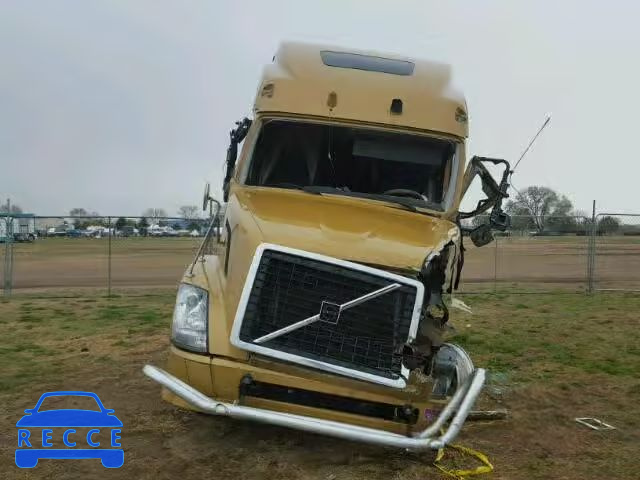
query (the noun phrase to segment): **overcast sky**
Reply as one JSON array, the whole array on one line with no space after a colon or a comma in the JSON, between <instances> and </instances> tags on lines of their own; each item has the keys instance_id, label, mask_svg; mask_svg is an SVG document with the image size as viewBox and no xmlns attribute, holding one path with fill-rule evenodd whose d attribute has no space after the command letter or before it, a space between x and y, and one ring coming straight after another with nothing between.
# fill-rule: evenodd
<instances>
[{"instance_id":1,"label":"overcast sky","mask_svg":"<svg viewBox=\"0 0 640 480\"><path fill-rule=\"evenodd\" d=\"M69 1L3 0L0 4L0 198L10 197L26 211L42 214L66 214L72 206L114 215L138 215L147 207L163 207L172 215L181 204L199 204L204 184L208 179L219 193L229 129L235 120L249 114L262 65L270 61L281 39L297 39L392 52L452 63L456 82L466 94L470 117L470 153L516 159L548 113L553 120L513 179L518 189L533 184L547 185L567 195L578 209L590 210L592 199L597 199L600 211L639 212L640 162L635 156L632 140L638 136L636 113L640 110L640 30L637 26L640 8L636 2L536 1L471 2L391 1L250 1L85 0Z\"/></svg>"}]
</instances>

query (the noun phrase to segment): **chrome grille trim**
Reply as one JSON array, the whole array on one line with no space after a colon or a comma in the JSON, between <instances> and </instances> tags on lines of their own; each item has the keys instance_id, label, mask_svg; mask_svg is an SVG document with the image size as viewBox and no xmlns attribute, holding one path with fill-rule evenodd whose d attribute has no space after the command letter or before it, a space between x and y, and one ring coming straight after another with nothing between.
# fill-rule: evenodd
<instances>
[{"instance_id":1,"label":"chrome grille trim","mask_svg":"<svg viewBox=\"0 0 640 480\"><path fill-rule=\"evenodd\" d=\"M257 248L249 270L236 312L230 340L233 345L241 349L269 357L365 381L397 388L404 388L409 374L408 369L402 365L399 379L393 379L347 367L294 354L267 347L263 345L244 341L240 337L240 333L255 278L264 252L268 250L285 253L335 265L362 272L417 289L415 299L408 336L405 342L409 342L415 339L420 317L424 292L424 285L417 280L405 277L359 264L310 252L272 244L263 243Z\"/></svg>"}]
</instances>

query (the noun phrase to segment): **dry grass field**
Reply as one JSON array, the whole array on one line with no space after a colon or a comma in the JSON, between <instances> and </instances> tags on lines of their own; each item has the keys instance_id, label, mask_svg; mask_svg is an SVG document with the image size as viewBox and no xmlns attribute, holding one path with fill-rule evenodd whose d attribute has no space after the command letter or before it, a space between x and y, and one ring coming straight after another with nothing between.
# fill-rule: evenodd
<instances>
[{"instance_id":1,"label":"dry grass field","mask_svg":"<svg viewBox=\"0 0 640 480\"><path fill-rule=\"evenodd\" d=\"M87 288L106 288L109 268L109 241L105 238L42 238L31 244L14 244L13 286L15 290ZM174 238L114 237L111 242L111 268L112 286L117 287L144 287L173 286L180 278L185 268L192 260L201 242L201 238Z\"/></svg>"},{"instance_id":2,"label":"dry grass field","mask_svg":"<svg viewBox=\"0 0 640 480\"><path fill-rule=\"evenodd\" d=\"M473 289L486 283L493 284L495 278L502 289L515 287L521 290L537 289L562 290L584 290L587 280L587 267L588 237L580 236L546 237L514 237L499 237L496 242L481 248L476 248L468 241L464 244L467 248L463 281L466 287ZM596 254L595 277L598 288L623 288L640 290L640 237L614 237L596 237Z\"/></svg>"},{"instance_id":3,"label":"dry grass field","mask_svg":"<svg viewBox=\"0 0 640 480\"><path fill-rule=\"evenodd\" d=\"M445 478L431 465L428 454L422 456L330 439L298 432L184 412L160 401L159 388L141 374L141 367L148 362L163 365L176 284L198 248L200 238L114 238L111 245L112 298L105 298L108 267L108 243L106 239L62 239L44 239L15 246L14 298L0 302L0 406L0 478L138 478L145 479L214 477L218 479L298 478L307 479L402 479ZM640 471L640 352L638 341L640 295L611 293L588 296L578 293L586 287L587 237L518 238L513 236L477 250L468 244L462 291L493 291L497 286L498 294L470 295L464 299L474 310L473 315L455 313L453 340L469 349L478 365L489 369L489 382L480 401L483 408L507 407L511 413L507 421L477 422L466 426L459 442L486 453L497 468L491 479L637 479ZM93 390L123 421L124 468L105 471L97 461L41 461L34 470L18 470L13 463L16 434L15 421L47 390ZM597 239L596 280L599 288L640 288L640 238L607 237ZM593 432L573 422L575 416L596 416L618 427L610 432ZM450 465L474 467L473 460L447 452ZM534 295L516 295L516 291L539 292ZM5 249L0 245L0 266Z\"/></svg>"},{"instance_id":4,"label":"dry grass field","mask_svg":"<svg viewBox=\"0 0 640 480\"><path fill-rule=\"evenodd\" d=\"M588 237L504 237L482 248L475 248L467 239L462 291L493 291L496 285L500 290L550 290L583 291L586 285ZM74 290L75 294L82 290L106 289L109 265L109 242L105 239L42 238L31 244L16 244L14 248L14 264L13 287L15 292L48 291L55 289ZM111 284L113 289L174 287L200 245L201 238L133 238L113 238L111 245ZM640 290L640 237L597 237L596 274L597 285L601 288L632 288ZM4 246L0 246L0 266L4 253Z\"/></svg>"},{"instance_id":5,"label":"dry grass field","mask_svg":"<svg viewBox=\"0 0 640 480\"><path fill-rule=\"evenodd\" d=\"M46 298L21 295L0 303L0 406L0 479L96 479L100 478L135 479L213 478L222 480L261 479L444 479L427 457L373 447L278 428L184 412L160 401L159 388L140 373L144 363L163 364L174 297L172 290L144 296L145 290L135 297L97 298ZM490 376L481 401L482 407L510 409L508 420L467 424L458 442L486 453L495 467L494 474L482 478L507 479L637 479L640 468L640 350L638 342L640 295L609 293L589 297L581 294L529 295L472 295L466 299L475 313L456 315L452 322L456 329L453 338L471 352L477 365L489 368ZM121 469L106 471L97 460L56 461L42 459L34 470L18 470L13 462L17 431L15 424L26 408L31 408L43 392L54 390L86 390L96 392L108 408L114 408L124 425L121 433L126 462ZM597 416L618 428L608 432L593 432L573 421L576 416ZM473 467L473 460L448 453L450 465Z\"/></svg>"}]
</instances>

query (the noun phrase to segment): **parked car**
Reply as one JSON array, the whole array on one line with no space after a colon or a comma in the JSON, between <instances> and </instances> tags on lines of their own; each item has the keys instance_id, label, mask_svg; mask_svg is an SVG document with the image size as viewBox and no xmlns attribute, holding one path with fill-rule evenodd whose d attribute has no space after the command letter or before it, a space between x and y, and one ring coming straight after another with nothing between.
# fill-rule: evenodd
<instances>
[{"instance_id":1,"label":"parked car","mask_svg":"<svg viewBox=\"0 0 640 480\"><path fill-rule=\"evenodd\" d=\"M132 226L125 226L123 227L117 231L117 236L125 237L138 236L139 236L139 230L136 228Z\"/></svg>"},{"instance_id":2,"label":"parked car","mask_svg":"<svg viewBox=\"0 0 640 480\"><path fill-rule=\"evenodd\" d=\"M37 237L35 233L24 233L20 232L22 233L15 233L13 237L15 242L24 243L31 243L35 241Z\"/></svg>"},{"instance_id":3,"label":"parked car","mask_svg":"<svg viewBox=\"0 0 640 480\"><path fill-rule=\"evenodd\" d=\"M147 231L149 236L158 237L170 237L177 236L179 233L172 228L168 226L163 227L156 225L149 227Z\"/></svg>"},{"instance_id":4,"label":"parked car","mask_svg":"<svg viewBox=\"0 0 640 480\"><path fill-rule=\"evenodd\" d=\"M61 226L54 227L50 227L47 231L47 236L52 237L63 237L67 236L67 232L70 228L66 225L59 225Z\"/></svg>"}]
</instances>

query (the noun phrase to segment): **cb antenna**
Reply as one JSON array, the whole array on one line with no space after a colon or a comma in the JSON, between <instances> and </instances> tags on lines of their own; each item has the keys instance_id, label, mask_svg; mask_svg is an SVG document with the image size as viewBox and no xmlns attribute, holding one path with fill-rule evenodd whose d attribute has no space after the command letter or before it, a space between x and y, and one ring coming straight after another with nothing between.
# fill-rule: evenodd
<instances>
[{"instance_id":1,"label":"cb antenna","mask_svg":"<svg viewBox=\"0 0 640 480\"><path fill-rule=\"evenodd\" d=\"M544 122L535 135L531 140L523 152L514 166L510 173L513 174L521 161L528 152L536 140L549 123L552 117L548 115Z\"/></svg>"}]
</instances>

